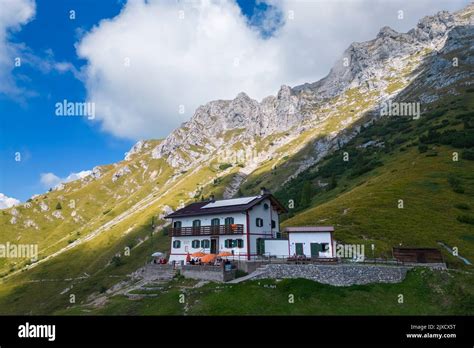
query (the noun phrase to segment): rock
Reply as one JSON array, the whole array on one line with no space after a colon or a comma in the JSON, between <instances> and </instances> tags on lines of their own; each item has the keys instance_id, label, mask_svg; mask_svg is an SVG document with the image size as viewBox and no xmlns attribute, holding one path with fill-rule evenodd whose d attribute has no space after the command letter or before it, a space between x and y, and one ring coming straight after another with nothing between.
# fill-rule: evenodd
<instances>
[{"instance_id":1,"label":"rock","mask_svg":"<svg viewBox=\"0 0 474 348\"><path fill-rule=\"evenodd\" d=\"M112 178L112 182L116 182L118 179L126 174L131 173L131 171L127 165L126 165L122 167L117 171L113 174Z\"/></svg>"},{"instance_id":2,"label":"rock","mask_svg":"<svg viewBox=\"0 0 474 348\"><path fill-rule=\"evenodd\" d=\"M43 201L41 201L39 205L39 206L41 210L42 211L44 212L49 210L49 208L47 204Z\"/></svg>"}]
</instances>

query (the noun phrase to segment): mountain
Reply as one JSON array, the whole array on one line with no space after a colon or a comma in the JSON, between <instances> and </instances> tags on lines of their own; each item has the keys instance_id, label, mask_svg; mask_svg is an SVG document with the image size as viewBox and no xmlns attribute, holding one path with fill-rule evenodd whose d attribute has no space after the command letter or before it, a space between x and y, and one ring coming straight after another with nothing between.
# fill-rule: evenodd
<instances>
[{"instance_id":1,"label":"mountain","mask_svg":"<svg viewBox=\"0 0 474 348\"><path fill-rule=\"evenodd\" d=\"M224 197L257 192L260 186L271 188L283 202L294 199L296 206L283 224L335 223L339 241L375 243L377 255L385 255L394 244L432 245L443 240L448 247L461 245L461 253L474 260L471 224L456 220L470 221L469 208L473 206L472 165L469 140L453 144L453 138L471 138L473 62L473 4L456 13L442 12L422 19L415 28L406 33L399 33L387 27L382 28L374 40L350 45L326 77L319 81L294 87L282 86L275 96L268 96L259 102L242 93L232 100L216 100L199 107L192 118L164 139L138 141L119 163L94 167L90 174L78 180L62 184L41 195L34 196L24 204L0 211L0 243L39 244L38 260L0 258L0 308L3 313L51 313L70 306L69 295L74 292L78 303L86 303L121 281L143 264L154 250L168 251L169 239L163 232L165 214L190 201L213 194ZM420 103L421 118L410 123L410 117L383 117L381 110L390 103ZM405 192L420 198L415 210L407 197L403 216L393 207ZM422 213L432 206L436 210L435 222L450 234L441 238L439 229L423 227L434 217ZM301 204L302 188L307 181L310 185L312 193L308 204ZM450 168L452 151L459 151L463 159ZM340 161L343 151L356 160L345 164ZM463 267L458 259L445 255L455 266ZM462 200L452 188L464 188ZM412 162L420 164L414 170Z\"/></svg>"}]
</instances>

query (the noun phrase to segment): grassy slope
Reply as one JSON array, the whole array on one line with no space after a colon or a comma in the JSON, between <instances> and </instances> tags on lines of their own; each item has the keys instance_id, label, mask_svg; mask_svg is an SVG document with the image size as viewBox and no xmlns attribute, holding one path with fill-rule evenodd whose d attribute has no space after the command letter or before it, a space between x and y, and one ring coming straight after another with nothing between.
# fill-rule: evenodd
<instances>
[{"instance_id":1,"label":"grassy slope","mask_svg":"<svg viewBox=\"0 0 474 348\"><path fill-rule=\"evenodd\" d=\"M474 310L474 277L463 273L439 272L418 269L409 272L405 281L397 284L376 284L345 287L335 287L301 279L276 281L272 280L251 281L238 284L219 284L211 283L199 288L192 288L194 281L179 279L174 280L158 297L131 301L122 296L114 296L107 305L99 309L77 306L60 311L55 314L76 315L92 314L105 315L121 314L136 315L306 315L410 315L472 314ZM179 303L179 294L185 294L186 303ZM404 298L404 304L397 303L400 293ZM290 294L294 295L294 303L289 303L288 299Z\"/></svg>"},{"instance_id":2,"label":"grassy slope","mask_svg":"<svg viewBox=\"0 0 474 348\"><path fill-rule=\"evenodd\" d=\"M460 158L458 162L452 161L454 151L460 153L464 150L447 145L429 144L428 152L420 153L417 147L419 144L418 137L434 127L441 132L451 129L462 131L462 124L458 124L457 115L474 110L474 102L469 96L472 92L463 97L452 97L443 102L450 107L436 106L445 110L441 116L413 121L409 121L402 132L393 132L381 137L381 133L388 128L387 124L395 120L382 121L357 137L339 152L330 156L317 167L323 167L329 162L342 162L342 152L347 151L350 155L357 151L362 154L356 159L375 158L384 164L361 175L353 175L353 169L348 168L337 176L338 186L331 190L316 188L311 208L297 212L295 216L283 222L283 226L333 224L336 228L335 239L349 243L358 243L375 244L378 254L390 255L391 247L400 244L414 246L438 247L437 241L441 241L449 245L458 247L459 253L474 261L474 226L457 220L460 215L471 215L474 208L474 161ZM359 150L357 146L369 140L384 140L390 148L388 152L382 149ZM312 175L290 184L300 185L305 181L316 182L329 180L312 168ZM456 177L464 188L464 193L455 193L449 182L449 177ZM279 194L283 199L294 198L298 203L298 190L292 192L293 197L283 189ZM468 205L471 210L464 211L455 207L461 203ZM459 261L446 253L449 262L459 265ZM398 199L403 199L404 209L398 209ZM442 126L443 120L447 120L446 126Z\"/></svg>"}]
</instances>

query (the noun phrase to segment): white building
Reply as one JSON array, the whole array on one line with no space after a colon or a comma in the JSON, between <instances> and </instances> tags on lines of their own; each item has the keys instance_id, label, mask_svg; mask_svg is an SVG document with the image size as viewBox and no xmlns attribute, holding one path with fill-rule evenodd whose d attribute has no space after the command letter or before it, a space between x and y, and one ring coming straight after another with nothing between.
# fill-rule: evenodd
<instances>
[{"instance_id":1,"label":"white building","mask_svg":"<svg viewBox=\"0 0 474 348\"><path fill-rule=\"evenodd\" d=\"M289 227L285 228L285 232L289 237L286 239L265 239L264 244L263 253L267 256L271 256L279 258L283 258L299 256L304 256L308 258L334 258L335 253L334 248L333 237L334 227L330 226L306 226L302 227Z\"/></svg>"},{"instance_id":2,"label":"white building","mask_svg":"<svg viewBox=\"0 0 474 348\"><path fill-rule=\"evenodd\" d=\"M170 261L185 261L188 254L200 252L215 254L225 251L232 252L236 259L249 260L263 253L265 239L274 239L280 237L279 224L279 214L286 212L285 208L278 202L274 196L262 189L261 195L233 199L205 201L193 203L166 216L166 218L173 219L170 232L171 238L171 246Z\"/></svg>"}]
</instances>

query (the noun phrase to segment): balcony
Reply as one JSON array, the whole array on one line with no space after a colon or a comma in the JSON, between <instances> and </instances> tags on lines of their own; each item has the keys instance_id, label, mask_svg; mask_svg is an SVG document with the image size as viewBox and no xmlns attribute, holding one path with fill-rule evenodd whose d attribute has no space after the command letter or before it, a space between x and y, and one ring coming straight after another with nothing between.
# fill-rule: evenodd
<instances>
[{"instance_id":1,"label":"balcony","mask_svg":"<svg viewBox=\"0 0 474 348\"><path fill-rule=\"evenodd\" d=\"M206 226L194 227L172 227L170 231L171 235L175 237L184 236L194 236L217 235L238 235L244 233L244 225L240 224L233 224L229 225Z\"/></svg>"}]
</instances>

